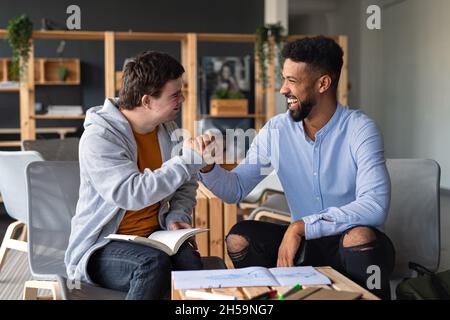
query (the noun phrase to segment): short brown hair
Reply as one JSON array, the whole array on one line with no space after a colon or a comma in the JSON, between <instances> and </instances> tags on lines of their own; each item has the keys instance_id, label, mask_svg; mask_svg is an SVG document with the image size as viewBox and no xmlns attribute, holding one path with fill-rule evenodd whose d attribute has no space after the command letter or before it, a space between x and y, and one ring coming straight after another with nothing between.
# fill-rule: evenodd
<instances>
[{"instance_id":1,"label":"short brown hair","mask_svg":"<svg viewBox=\"0 0 450 320\"><path fill-rule=\"evenodd\" d=\"M141 98L146 94L158 98L161 94L161 90L168 81L178 79L185 71L182 65L173 57L165 53L154 51L145 51L137 56L127 63L124 69L122 81L122 87L119 94L119 107L126 109L131 110L140 105Z\"/></svg>"},{"instance_id":2,"label":"short brown hair","mask_svg":"<svg viewBox=\"0 0 450 320\"><path fill-rule=\"evenodd\" d=\"M320 71L321 73L328 74L332 79L332 86L335 90L337 89L343 63L343 50L333 39L322 36L317 36L315 37L308 37L290 42L285 45L282 51L282 54L285 59L290 59L296 62L303 62L309 65L314 70Z\"/></svg>"}]
</instances>

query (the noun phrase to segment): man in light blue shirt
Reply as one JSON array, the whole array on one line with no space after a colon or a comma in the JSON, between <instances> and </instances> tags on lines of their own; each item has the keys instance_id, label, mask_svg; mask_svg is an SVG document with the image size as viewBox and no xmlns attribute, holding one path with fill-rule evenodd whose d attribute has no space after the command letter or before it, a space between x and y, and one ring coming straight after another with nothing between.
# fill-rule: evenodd
<instances>
[{"instance_id":1,"label":"man in light blue shirt","mask_svg":"<svg viewBox=\"0 0 450 320\"><path fill-rule=\"evenodd\" d=\"M382 137L374 122L361 112L345 108L337 102L337 88L343 61L343 51L333 40L321 37L298 40L287 44L284 49L283 85L280 91L287 99L289 111L270 119L254 140L245 160L230 173L219 166L210 165L201 170L200 179L214 194L230 203L241 202L264 177L270 167L276 171L285 192L293 222L288 226L256 221L241 221L232 228L226 240L228 252L236 268L257 265L269 267L287 267L297 265L330 265L381 297L389 298L389 277L393 268L395 251L390 240L381 230L386 219L390 198L390 180L386 169ZM378 278L371 277L373 266L378 267ZM211 144L209 136L203 136L204 146Z\"/></svg>"}]
</instances>

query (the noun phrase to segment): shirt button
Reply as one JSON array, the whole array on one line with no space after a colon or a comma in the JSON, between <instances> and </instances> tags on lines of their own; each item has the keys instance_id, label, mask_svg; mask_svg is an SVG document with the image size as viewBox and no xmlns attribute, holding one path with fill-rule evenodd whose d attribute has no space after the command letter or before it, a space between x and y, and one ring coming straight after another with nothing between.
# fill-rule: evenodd
<instances>
[{"instance_id":1,"label":"shirt button","mask_svg":"<svg viewBox=\"0 0 450 320\"><path fill-rule=\"evenodd\" d=\"M313 176L317 176L317 172L312 173L315 175Z\"/></svg>"},{"instance_id":2,"label":"shirt button","mask_svg":"<svg viewBox=\"0 0 450 320\"><path fill-rule=\"evenodd\" d=\"M315 199L319 201L320 199L320 197L315 197L317 198Z\"/></svg>"}]
</instances>

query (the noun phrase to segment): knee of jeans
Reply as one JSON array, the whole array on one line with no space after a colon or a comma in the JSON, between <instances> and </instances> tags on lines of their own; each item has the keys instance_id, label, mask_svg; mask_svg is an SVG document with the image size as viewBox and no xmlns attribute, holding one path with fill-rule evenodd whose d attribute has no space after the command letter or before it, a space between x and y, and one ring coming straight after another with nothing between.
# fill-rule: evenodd
<instances>
[{"instance_id":1,"label":"knee of jeans","mask_svg":"<svg viewBox=\"0 0 450 320\"><path fill-rule=\"evenodd\" d=\"M170 256L163 252L158 250L158 252L149 256L144 259L138 269L164 270L165 272L169 271L169 273L172 269L172 265L171 261Z\"/></svg>"},{"instance_id":2,"label":"knee of jeans","mask_svg":"<svg viewBox=\"0 0 450 320\"><path fill-rule=\"evenodd\" d=\"M346 249L357 249L360 251L364 251L372 249L373 242L377 240L376 233L371 228L362 226L360 227L356 227L349 230L344 234L341 240L341 246Z\"/></svg>"},{"instance_id":3,"label":"knee of jeans","mask_svg":"<svg viewBox=\"0 0 450 320\"><path fill-rule=\"evenodd\" d=\"M249 241L244 237L240 235L230 233L226 238L227 251L230 253L238 253L244 251L249 245Z\"/></svg>"}]
</instances>

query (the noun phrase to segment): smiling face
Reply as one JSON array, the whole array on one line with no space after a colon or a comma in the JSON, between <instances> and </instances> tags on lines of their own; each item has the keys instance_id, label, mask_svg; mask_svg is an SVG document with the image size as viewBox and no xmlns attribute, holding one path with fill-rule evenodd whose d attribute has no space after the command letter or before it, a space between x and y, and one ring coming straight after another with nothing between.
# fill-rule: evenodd
<instances>
[{"instance_id":1,"label":"smiling face","mask_svg":"<svg viewBox=\"0 0 450 320\"><path fill-rule=\"evenodd\" d=\"M303 121L308 116L312 109L316 105L315 88L315 84L317 80L316 73L311 70L305 62L296 62L290 59L286 59L283 68L283 85L279 92L287 98L287 106L290 111L292 119L297 122Z\"/></svg>"},{"instance_id":2,"label":"smiling face","mask_svg":"<svg viewBox=\"0 0 450 320\"><path fill-rule=\"evenodd\" d=\"M149 110L153 119L157 119L157 123L163 123L177 119L178 114L181 110L181 106L185 99L182 92L183 82L181 77L174 80L170 80L164 85L158 98L150 96L146 96L150 99L149 102Z\"/></svg>"}]
</instances>

